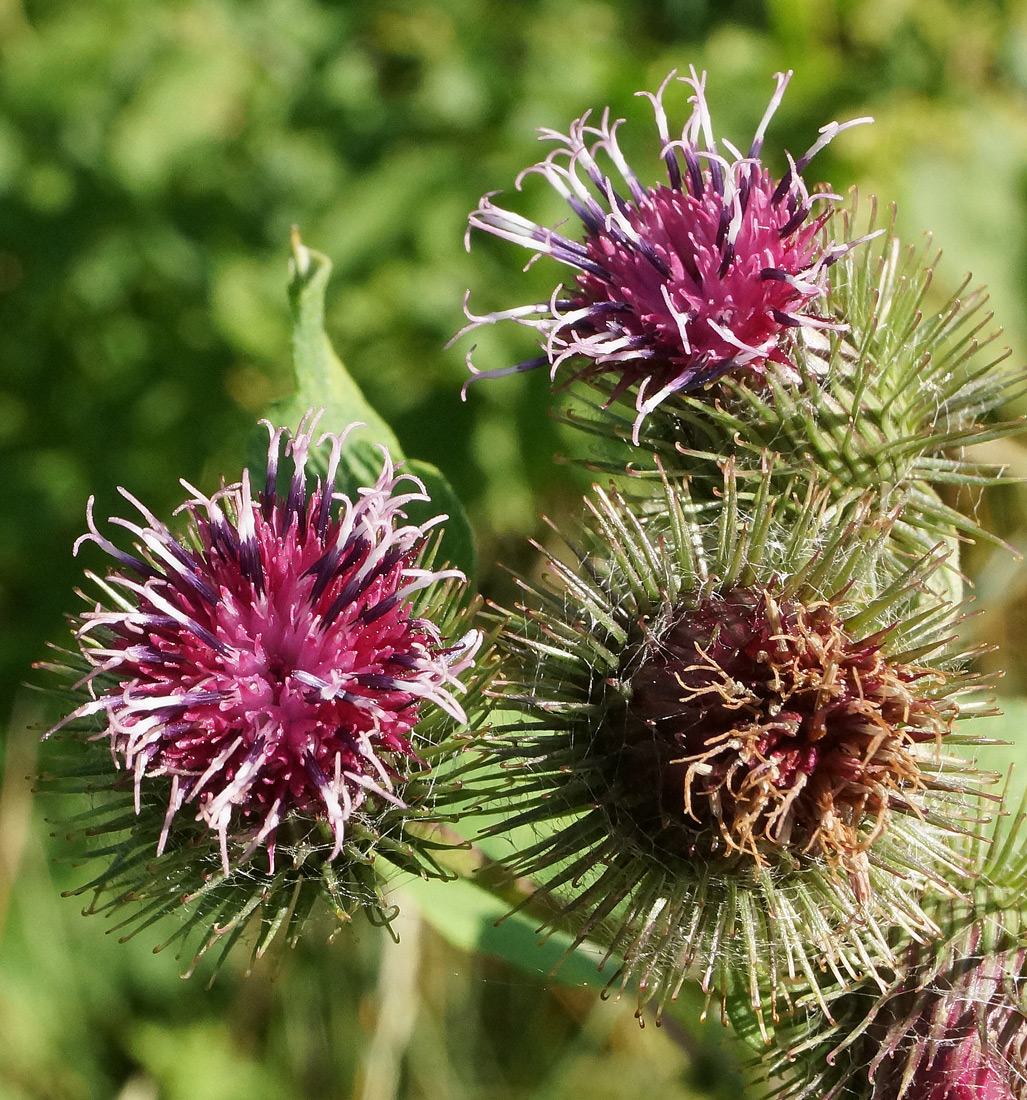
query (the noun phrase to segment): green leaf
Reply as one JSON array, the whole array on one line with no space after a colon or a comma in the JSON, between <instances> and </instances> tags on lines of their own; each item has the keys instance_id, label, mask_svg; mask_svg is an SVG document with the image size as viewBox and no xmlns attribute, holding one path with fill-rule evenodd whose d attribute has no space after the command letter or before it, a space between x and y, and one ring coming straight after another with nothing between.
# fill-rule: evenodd
<instances>
[{"instance_id":1,"label":"green leaf","mask_svg":"<svg viewBox=\"0 0 1027 1100\"><path fill-rule=\"evenodd\" d=\"M425 920L448 942L469 954L480 951L499 957L518 969L538 978L556 980L564 984L602 988L608 978L598 971L604 951L588 942L573 949L572 937L559 931L542 938L535 919L519 913L507 916L510 907L507 903L466 879L438 882L412 878L403 883L402 891L413 899Z\"/></svg>"},{"instance_id":2,"label":"green leaf","mask_svg":"<svg viewBox=\"0 0 1027 1100\"><path fill-rule=\"evenodd\" d=\"M1001 697L997 701L1002 713L997 715L973 719L966 728L973 735L998 742L977 747L975 755L979 768L1010 776L1005 802L1006 810L1012 810L1017 806L1027 787L1027 700L1014 697Z\"/></svg>"},{"instance_id":3,"label":"green leaf","mask_svg":"<svg viewBox=\"0 0 1027 1100\"><path fill-rule=\"evenodd\" d=\"M295 431L303 415L311 408L324 409L320 427L337 434L356 421L365 425L351 434L344 449L339 476L339 487L348 492L373 483L381 470L382 458L376 444L386 447L396 463L404 457L398 440L390 427L371 406L333 349L324 327L326 289L332 270L331 261L323 254L307 248L302 242L298 230L293 229L288 292L293 321L292 344L296 390L292 396L272 406L268 417L275 423Z\"/></svg>"},{"instance_id":4,"label":"green leaf","mask_svg":"<svg viewBox=\"0 0 1027 1100\"><path fill-rule=\"evenodd\" d=\"M964 728L975 736L997 741L998 745L983 745L976 749L975 755L981 768L1005 774L1011 767L1026 773L1024 751L1027 746L1027 700L1006 695L996 700L998 706L1002 709L1002 713L974 719ZM1020 788L1027 779L1026 774L1019 778Z\"/></svg>"},{"instance_id":5,"label":"green leaf","mask_svg":"<svg viewBox=\"0 0 1027 1100\"><path fill-rule=\"evenodd\" d=\"M292 396L271 406L268 419L295 432L304 414L312 408L324 410L319 427L336 434L357 421L363 425L347 436L337 477L338 488L350 494L375 482L382 468L382 447L387 449L395 463L404 462L403 469L422 481L432 501L412 504L406 509L411 522L422 523L439 514L448 515L439 556L462 570L472 582L476 567L472 530L463 506L446 477L435 466L421 460L406 460L400 443L388 423L372 407L336 353L325 330L325 295L333 264L327 256L304 245L297 229L293 229L288 292L293 321L292 344L296 389ZM265 435L251 449L251 466L262 466ZM312 452L309 466L323 474L324 453Z\"/></svg>"}]
</instances>

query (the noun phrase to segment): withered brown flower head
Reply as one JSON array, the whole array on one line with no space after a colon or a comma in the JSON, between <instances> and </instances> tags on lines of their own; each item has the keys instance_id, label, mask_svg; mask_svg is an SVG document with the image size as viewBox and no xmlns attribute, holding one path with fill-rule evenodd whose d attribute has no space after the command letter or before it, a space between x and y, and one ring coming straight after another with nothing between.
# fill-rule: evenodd
<instances>
[{"instance_id":1,"label":"withered brown flower head","mask_svg":"<svg viewBox=\"0 0 1027 1100\"><path fill-rule=\"evenodd\" d=\"M926 941L939 933L924 906L925 895L957 892L967 870L957 839L979 818L978 796L989 780L953 747L976 740L954 722L988 709L952 640L954 611L938 581L944 558L897 559L889 547L890 523L866 497L840 505L814 487L780 494L769 468L761 479L743 483L728 464L717 505L696 504L685 483L665 479L663 497L638 509L616 494L596 490L585 527L569 544L575 564L546 555L555 579L522 584L529 597L503 636L508 661L507 717L483 763L484 779L513 809L490 833L534 827L538 840L517 846L507 860L508 871L540 883L552 925L599 942L622 963L613 980L638 982L641 1005L656 997L660 1009L690 975L724 1002L739 984L754 1004L824 970L841 980L895 964L889 928Z\"/></svg>"},{"instance_id":2,"label":"withered brown flower head","mask_svg":"<svg viewBox=\"0 0 1027 1100\"><path fill-rule=\"evenodd\" d=\"M673 613L670 626L644 648L630 677L630 697L606 719L622 748L615 761L623 786L636 792L636 827L667 846L707 855L737 853L762 867L782 848L821 858L846 872L857 896L865 900L869 889L867 851L887 824L892 803L908 804L910 787L920 787L920 765L913 746L942 738L955 710L917 692L931 671L885 659L886 631L861 639L850 637L836 607L829 600L808 604L775 596L772 588L755 586L712 595Z\"/></svg>"}]
</instances>

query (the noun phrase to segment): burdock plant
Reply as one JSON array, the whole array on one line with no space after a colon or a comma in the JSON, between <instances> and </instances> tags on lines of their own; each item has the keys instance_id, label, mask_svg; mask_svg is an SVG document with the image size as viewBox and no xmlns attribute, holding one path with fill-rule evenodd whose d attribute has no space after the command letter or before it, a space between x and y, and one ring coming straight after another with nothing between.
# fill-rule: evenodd
<instances>
[{"instance_id":1,"label":"burdock plant","mask_svg":"<svg viewBox=\"0 0 1027 1100\"><path fill-rule=\"evenodd\" d=\"M629 167L608 112L541 135L557 148L521 175L542 174L581 222L581 234L536 224L484 197L468 223L573 271L541 302L470 318L466 331L508 319L537 332L538 354L515 365L482 371L468 359L472 380L547 367L555 388L582 382L560 416L604 441L591 464L616 479L610 491L595 489L583 530L565 536L568 552L545 552L552 578L521 583L528 597L508 619L506 721L479 763L478 798L505 801L506 815L485 834L513 839L507 870L536 886L523 904L553 928L606 947L611 986L638 984L640 1013L652 1001L657 1019L685 982L696 979L729 1020L760 1046L797 1027L800 1036L769 1059L789 1098L863 1096L877 1100L954 1100L1021 1095L1027 1044L1022 993L1025 945L1016 892L989 893L1004 857L979 855L997 803L973 758L974 734L959 721L989 710L957 640L963 585L959 541L995 537L956 506L1001 474L975 447L1020 429L1000 408L1022 390L1027 373L1003 366L983 293L962 288L938 309L929 300L935 258L902 244L871 202L864 207L802 181L813 156L850 124L833 124L776 180L761 161L765 135L789 78L782 74L747 154L714 137L702 77L690 70L691 116L673 139L665 105L672 77L652 96L665 181L652 183Z\"/></svg>"},{"instance_id":2,"label":"burdock plant","mask_svg":"<svg viewBox=\"0 0 1027 1100\"><path fill-rule=\"evenodd\" d=\"M538 332L540 354L515 365L481 371L468 360L473 380L548 366L555 382L587 381L561 415L608 443L590 462L617 476L629 465L658 477L650 456L658 454L665 470L690 477L695 496L718 491L720 461L734 454L739 475L761 476L761 457L768 448L781 456L775 467L781 492L792 475L815 466L822 484L843 495L858 486L876 492L886 510L903 501L893 534L900 549L923 554L941 537L990 537L943 498L952 485L990 485L1000 473L966 448L1018 431L1021 421L1003 422L998 410L1023 389L1027 373L1001 366L1008 352L988 353L996 338L984 294L965 285L937 310L928 301L936 257L901 243L890 224L881 225L876 203L843 205L827 187L807 188L802 175L816 154L843 130L871 119L828 124L810 149L775 180L760 158L768 128L791 74L778 74L775 94L744 157L728 140L716 141L705 97L705 75L686 77L692 111L679 137L672 139L664 102L674 74L652 95L665 182L646 183L626 162L607 111L597 126L584 115L564 135L543 129L542 139L559 143L545 159L521 174L540 174L563 195L584 229L580 240L501 208L487 194L468 224L556 260L575 271L570 283L556 285L549 300L474 317L464 331L509 319ZM611 439L629 444L610 451Z\"/></svg>"},{"instance_id":3,"label":"burdock plant","mask_svg":"<svg viewBox=\"0 0 1027 1100\"><path fill-rule=\"evenodd\" d=\"M877 514L868 500L838 503L808 480L781 494L769 470L753 495L744 491L728 466L717 506L694 503L685 483L664 479L658 506L639 514L615 492L595 491L582 535L570 538L571 564L547 553L552 580L521 583L528 596L504 634L511 661L503 704L521 713L491 738L479 787L508 802L508 815L490 830L493 836L531 825L539 836L508 856L509 871L537 882L548 926L601 942L616 961L611 984L638 981L641 1009L655 998L658 1015L688 977L725 1002L740 990L758 1007L769 998L774 1015L797 981L815 987L823 969L842 983L894 964L893 932L927 943L939 930L923 901L924 892L958 893L970 870L957 840L979 818L978 795L987 782L958 750L975 739L953 723L988 708L952 635L953 608L929 586L943 556L920 558L896 573L886 549L892 517Z\"/></svg>"},{"instance_id":4,"label":"burdock plant","mask_svg":"<svg viewBox=\"0 0 1027 1100\"><path fill-rule=\"evenodd\" d=\"M80 545L113 559L74 625L74 645L50 666L65 679L66 711L51 733L49 788L85 798L70 826L99 868L81 890L131 931L177 913L169 943L199 932L201 953L258 925L257 955L285 928L295 938L316 901L387 924L393 911L382 885L398 871L442 881L497 852L511 879L498 889L571 945L600 944L609 988L637 987L639 1009L660 1019L685 982L696 981L746 1037L769 1049L767 1064L791 1100L850 1095L883 1100L1002 1097L1027 1048L1020 990L1027 940L1012 913L1025 878L999 874L1011 845L980 846L996 801L976 763L973 718L992 709L958 637L962 595L957 539L985 533L945 492L988 484L997 474L963 449L1015 430L997 411L1025 378L985 352L989 328L979 294L928 308L931 263L878 224L802 178L815 155L853 122L825 126L807 152L774 176L761 160L765 137L790 77L783 73L746 154L714 137L702 77L689 70L691 113L677 138L667 116L673 74L653 96L661 182L642 180L625 161L611 116L579 118L529 173L543 175L582 223L580 233L556 231L482 199L469 224L564 264L573 275L544 301L471 318L469 328L511 319L538 333L538 355L471 379L545 367L555 383L581 381L578 404L562 414L606 441L599 463L617 482L590 495L584 525L559 524L567 550L545 552L550 576L522 582L524 605L494 614L506 664L496 683L466 588L474 557L460 506L438 470L409 462L336 360L321 325L329 263L293 239L297 397L273 411L264 470L205 495L189 486L178 523L166 524L127 494L139 516L111 521L130 536L117 542L91 515ZM484 850L447 863L438 849L478 841ZM370 441L344 428L367 421Z\"/></svg>"},{"instance_id":5,"label":"burdock plant","mask_svg":"<svg viewBox=\"0 0 1027 1100\"><path fill-rule=\"evenodd\" d=\"M88 529L77 548L93 542L114 561L106 575L87 574L99 594L72 623L77 648L53 667L70 683L71 712L51 730L52 737L74 733L65 764L47 786L87 790L94 804L72 824L93 838L91 852L104 865L82 891L95 894L91 907L114 912L129 904L128 923L137 927L187 904L188 914L173 938L206 927L209 940L230 946L256 913L263 921L267 942L284 922L298 927L320 893L341 916L362 909L381 922L389 913L373 865L377 857L415 873L445 874L432 857L434 843L422 824L442 794L431 765L447 755L447 737L468 723L462 701L482 637L471 625L460 570L435 566L432 532L444 515L418 524L405 519L408 506L428 499L418 478L397 471L383 449L379 479L350 496L336 489L336 475L348 431L317 437L318 415L309 415L294 435L270 425L265 478L254 488L248 475L207 497L191 487L175 531L126 493L141 518L112 520L131 535L131 548L121 548L100 530L88 508ZM326 451L325 476L307 484L308 457L313 447ZM291 467L282 478L282 445Z\"/></svg>"}]
</instances>

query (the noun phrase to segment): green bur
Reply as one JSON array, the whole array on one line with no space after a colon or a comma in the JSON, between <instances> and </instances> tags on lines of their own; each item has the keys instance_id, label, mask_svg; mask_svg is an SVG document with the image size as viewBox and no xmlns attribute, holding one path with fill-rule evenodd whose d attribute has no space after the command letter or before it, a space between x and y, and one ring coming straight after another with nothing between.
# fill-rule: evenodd
<instances>
[{"instance_id":1,"label":"green bur","mask_svg":"<svg viewBox=\"0 0 1027 1100\"><path fill-rule=\"evenodd\" d=\"M727 1011L736 995L749 1002L762 1028L766 1003L772 1018L825 971L841 983L888 969L894 962L892 932L925 941L939 933L924 897L957 895L969 872L961 838L979 819L978 795L991 782L955 747L979 740L951 722L991 710L951 633L956 610L932 583L946 559L936 552L897 570L889 548L895 516L881 517L860 494L837 498L816 481L791 479L783 493L771 468L755 486L728 466L715 503L692 497L689 483L664 477L659 494L640 507L614 492L595 491L583 529L568 537L568 556L546 553L551 578L522 582L526 604L510 617L499 644L506 652L504 707L508 714L466 776L467 795L503 814L485 834L513 841L502 860L510 875L538 883L538 891L524 902L547 928L605 945L611 985L639 987L639 1012L654 1003L656 1019L690 978ZM738 603L739 593L763 594L785 606L830 609L857 665L865 653L877 653L910 696L911 713L888 728L884 712L860 704L859 672L854 673L845 724L866 711L870 728L886 730L882 768L890 777L884 819L868 808L836 850L816 838L814 802L792 839L768 829L732 839L731 826L716 808L706 817L662 800L674 765L724 760L737 748L741 774L757 774L767 765L731 741L731 722L713 740L688 749L692 717L677 724L673 699L663 717L638 709L650 668L660 666L676 625ZM774 657L749 653L740 666L757 665L755 680L734 681L728 665L716 666L709 688L681 686L681 711L706 724L700 692L738 712L738 738L756 722L775 729L778 712L819 706L799 683L776 687ZM856 754L835 776L843 792L869 761ZM832 733L830 721L821 748L848 752L849 723ZM716 625L693 659L700 664L721 644ZM827 703L836 665L818 669ZM893 687L865 684L887 699ZM915 709L934 716L918 727Z\"/></svg>"}]
</instances>

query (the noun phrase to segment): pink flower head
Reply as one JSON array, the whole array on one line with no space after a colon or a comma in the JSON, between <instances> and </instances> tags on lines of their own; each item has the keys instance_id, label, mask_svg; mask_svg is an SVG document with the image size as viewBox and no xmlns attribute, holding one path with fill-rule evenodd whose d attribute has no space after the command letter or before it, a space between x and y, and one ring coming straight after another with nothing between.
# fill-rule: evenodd
<instances>
[{"instance_id":1,"label":"pink flower head","mask_svg":"<svg viewBox=\"0 0 1027 1100\"><path fill-rule=\"evenodd\" d=\"M825 191L810 195L801 174L816 153L844 129L872 120L865 118L824 126L816 143L776 182L759 159L767 129L792 73L776 74L777 87L746 156L725 140L721 142L728 155L718 151L705 98L705 78L693 70L683 80L692 90L692 113L679 139L671 139L663 99L673 71L655 95L644 91L653 104L668 183L644 187L623 156L607 108L598 126L589 125L589 112L572 124L568 135L543 128L542 139L560 143L543 161L527 169L516 181L519 189L526 173L540 173L561 194L585 228L580 242L493 204L491 195L484 196L468 224L562 262L576 271L572 287L558 286L549 300L477 317L464 307L471 322L463 331L508 318L539 332L542 355L505 368L480 372L467 357L473 380L549 366L552 378L567 359L579 363L573 378L611 376L612 400L636 386L634 443L645 418L670 395L708 386L731 371L761 378L773 362L789 380L799 380L792 357L792 335L798 327L842 328L816 312L816 303L828 290L827 269L860 241L827 246L821 231L837 196ZM624 183L620 187L596 160L604 152Z\"/></svg>"},{"instance_id":2,"label":"pink flower head","mask_svg":"<svg viewBox=\"0 0 1027 1100\"><path fill-rule=\"evenodd\" d=\"M910 944L892 985L883 992L869 981L854 989L841 990L830 1006L837 1025L821 1035L811 1030L808 1019L802 1026L802 1037L775 1069L788 1084L773 1093L792 1100L842 1100L849 1097L867 1100L1022 1100L1027 1082L1027 1019L1023 999L1027 952L1020 941L1016 908L989 912L949 902L947 915L939 909L943 931L938 938ZM1008 854L1003 842L992 841L986 864L978 867L984 882ZM995 904L986 891L987 907ZM1003 927L1009 916L1013 927Z\"/></svg>"},{"instance_id":3,"label":"pink flower head","mask_svg":"<svg viewBox=\"0 0 1027 1100\"><path fill-rule=\"evenodd\" d=\"M995 1067L995 1061L984 1056L979 1042L965 1041L948 1066L941 1066L930 1071L925 1085L924 1100L1014 1100L1014 1094L1009 1084Z\"/></svg>"},{"instance_id":4,"label":"pink flower head","mask_svg":"<svg viewBox=\"0 0 1027 1100\"><path fill-rule=\"evenodd\" d=\"M974 926L968 933L970 952L955 958L948 972L915 990L905 989L884 1005L886 1018L889 1007L895 1016L868 1068L875 1100L1012 1100L1021 1094L1027 1049L1027 1023L1015 989L1021 983L1026 953L1023 949L994 954L982 953L980 930ZM914 959L926 952L919 944L909 952ZM916 985L915 969L907 980L908 986ZM912 999L912 1012L903 1002Z\"/></svg>"},{"instance_id":5,"label":"pink flower head","mask_svg":"<svg viewBox=\"0 0 1027 1100\"><path fill-rule=\"evenodd\" d=\"M273 870L278 827L294 817L325 822L335 841L330 860L342 850L348 820L367 802L402 806L402 779L419 764L415 729L424 704L433 704L463 723L458 675L470 666L481 638L475 630L450 645L431 622L416 615L410 598L419 590L462 575L454 569L433 570L418 563L430 529L446 516L418 525L404 521L407 504L428 499L418 479L396 472L386 450L379 479L352 499L334 489L346 432L317 440L329 444L326 476L308 487L306 467L319 415L308 415L295 435L270 426L266 482L254 500L249 475L207 497L186 483L185 533L177 535L123 489L122 494L138 509L143 521L111 519L136 537L135 553L123 551L98 531L88 506L89 532L76 543L95 542L118 563L101 584L108 600L81 616L76 639L92 670L83 682L92 696L59 725L91 715L102 715L115 761L134 775L136 812L140 813L140 787L150 777L170 777L170 795L157 853L164 850L175 815L186 808L218 836L225 874L264 845ZM293 468L286 492L277 489L282 441Z\"/></svg>"}]
</instances>

